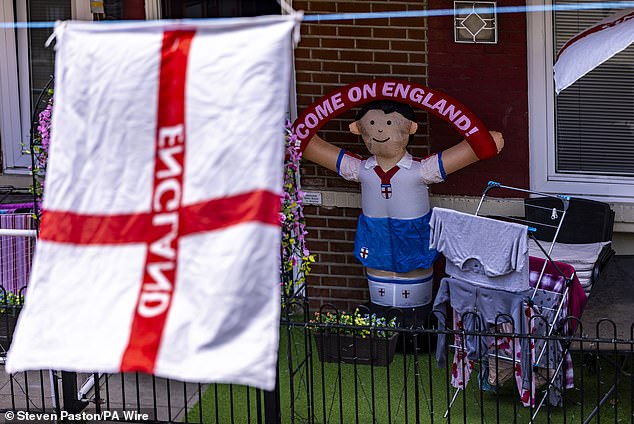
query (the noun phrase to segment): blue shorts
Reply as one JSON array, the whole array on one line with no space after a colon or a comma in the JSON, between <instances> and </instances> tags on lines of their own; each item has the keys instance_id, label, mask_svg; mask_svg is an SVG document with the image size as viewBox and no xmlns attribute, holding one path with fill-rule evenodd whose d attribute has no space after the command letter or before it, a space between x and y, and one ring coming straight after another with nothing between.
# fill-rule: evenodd
<instances>
[{"instance_id":1,"label":"blue shorts","mask_svg":"<svg viewBox=\"0 0 634 424\"><path fill-rule=\"evenodd\" d=\"M359 218L355 241L355 257L366 267L388 271L403 273L411 271L415 269L431 267L438 255L437 251L429 248L429 237L430 233L429 222L431 212L422 217L413 219L370 218L362 214Z\"/></svg>"}]
</instances>

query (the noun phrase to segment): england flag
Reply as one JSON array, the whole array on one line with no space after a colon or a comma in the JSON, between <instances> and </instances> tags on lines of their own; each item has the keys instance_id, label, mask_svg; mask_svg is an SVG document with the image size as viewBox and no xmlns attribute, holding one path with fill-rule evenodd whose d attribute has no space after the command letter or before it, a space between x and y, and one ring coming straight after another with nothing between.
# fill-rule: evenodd
<instances>
[{"instance_id":1,"label":"england flag","mask_svg":"<svg viewBox=\"0 0 634 424\"><path fill-rule=\"evenodd\" d=\"M629 46L634 40L634 9L626 9L618 12L576 35L566 42L559 52L554 67L555 90L558 94L579 79L609 59Z\"/></svg>"},{"instance_id":2,"label":"england flag","mask_svg":"<svg viewBox=\"0 0 634 424\"><path fill-rule=\"evenodd\" d=\"M59 24L56 29L55 105L41 229L28 291L7 362L7 372L37 369L114 372L139 371L187 381L247 384L268 390L274 389L279 327L279 211L283 164L283 127L288 100L293 30L299 18L280 16L198 23L169 21L156 23L93 24L72 22Z\"/></svg>"}]
</instances>

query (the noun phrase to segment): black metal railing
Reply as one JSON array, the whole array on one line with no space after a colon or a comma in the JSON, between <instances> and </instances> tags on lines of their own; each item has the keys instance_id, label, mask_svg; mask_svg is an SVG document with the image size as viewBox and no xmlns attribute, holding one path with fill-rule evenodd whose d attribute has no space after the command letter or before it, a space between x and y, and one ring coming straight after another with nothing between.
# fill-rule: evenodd
<instances>
[{"instance_id":1,"label":"black metal railing","mask_svg":"<svg viewBox=\"0 0 634 424\"><path fill-rule=\"evenodd\" d=\"M33 371L0 377L0 416L36 419L48 414L91 420L122 420L134 422L245 423L473 423L545 422L562 423L617 422L634 424L634 324L629 330L629 339L617 339L616 324L608 320L598 322L592 332L584 331L580 321L572 318L563 324L577 327L573 336L530 334L524 331L502 331L497 327L474 331L438 327L433 319L404 327L358 325L336 320L341 314L334 307L326 306L319 312L332 314L328 323L323 315L309 315L306 303L287 303L281 324L277 390L271 393L236 385L184 383L141 374L81 374L56 371ZM540 385L523 400L516 384L515 370L521 362L514 351L526 341L536 345L530 352L527 381ZM439 369L436 349L439 336L450 340L442 349L448 365ZM570 354L569 361L559 362L555 354L538 355L541 347ZM10 314L0 314L0 328L11 328ZM404 322L403 311L391 310L389 314ZM574 386L566 389L558 375L568 378ZM468 355L464 361L453 361L455 353ZM456 388L470 370L469 382ZM360 307L360 317L370 312ZM488 350L476 349L472 346L489 346Z\"/></svg>"}]
</instances>

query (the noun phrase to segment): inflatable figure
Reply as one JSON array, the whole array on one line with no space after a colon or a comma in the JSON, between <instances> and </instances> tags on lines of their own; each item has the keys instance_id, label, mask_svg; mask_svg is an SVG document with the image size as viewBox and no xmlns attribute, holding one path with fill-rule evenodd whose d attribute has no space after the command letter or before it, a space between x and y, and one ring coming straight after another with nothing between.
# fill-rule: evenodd
<instances>
[{"instance_id":1,"label":"inflatable figure","mask_svg":"<svg viewBox=\"0 0 634 424\"><path fill-rule=\"evenodd\" d=\"M421 160L413 157L406 150L408 143L417 129L414 112L410 105L390 100L375 100L363 106L357 114L356 119L349 127L351 132L360 136L372 156L364 159L329 143L315 135L306 146L303 157L335 172L347 180L360 182L362 195L362 213L359 219L354 248L354 255L366 268L372 303L384 306L416 307L429 304L432 299L432 265L438 253L429 249L429 226L430 208L427 185L444 181L446 176L479 160L469 143L465 140L450 148ZM503 149L504 140L500 132L490 131L498 153Z\"/></svg>"}]
</instances>

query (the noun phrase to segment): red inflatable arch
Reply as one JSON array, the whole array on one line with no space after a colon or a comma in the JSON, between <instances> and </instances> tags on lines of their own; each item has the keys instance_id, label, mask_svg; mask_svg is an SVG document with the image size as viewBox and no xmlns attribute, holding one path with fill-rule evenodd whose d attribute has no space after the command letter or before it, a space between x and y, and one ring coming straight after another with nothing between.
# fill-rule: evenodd
<instances>
[{"instance_id":1,"label":"red inflatable arch","mask_svg":"<svg viewBox=\"0 0 634 424\"><path fill-rule=\"evenodd\" d=\"M419 84L401 80L387 79L364 81L342 87L324 96L304 110L293 124L293 131L301 142L302 151L310 140L327 121L347 111L352 108L374 100L387 99L409 104L413 107L425 110L450 123L467 141L480 160L496 156L497 150L495 143L488 130L478 118L462 104L446 94Z\"/></svg>"}]
</instances>

